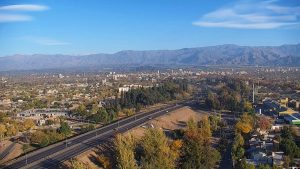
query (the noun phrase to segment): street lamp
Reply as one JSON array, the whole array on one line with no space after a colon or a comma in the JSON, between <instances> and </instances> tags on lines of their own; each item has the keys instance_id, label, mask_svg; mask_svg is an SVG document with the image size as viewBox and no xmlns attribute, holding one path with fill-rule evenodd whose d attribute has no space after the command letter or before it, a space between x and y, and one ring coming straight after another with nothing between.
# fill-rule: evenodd
<instances>
[{"instance_id":1,"label":"street lamp","mask_svg":"<svg viewBox=\"0 0 300 169\"><path fill-rule=\"evenodd\" d=\"M25 155L25 159L26 165L27 167L28 161L27 156L27 152Z\"/></svg>"}]
</instances>

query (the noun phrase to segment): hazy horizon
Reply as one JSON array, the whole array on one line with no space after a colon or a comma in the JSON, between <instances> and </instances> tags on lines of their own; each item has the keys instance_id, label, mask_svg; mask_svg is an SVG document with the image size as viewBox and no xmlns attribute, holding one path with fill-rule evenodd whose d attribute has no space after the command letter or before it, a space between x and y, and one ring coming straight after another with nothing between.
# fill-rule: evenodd
<instances>
[{"instance_id":1,"label":"hazy horizon","mask_svg":"<svg viewBox=\"0 0 300 169\"><path fill-rule=\"evenodd\" d=\"M162 51L175 50L188 49L199 48L212 47L228 45L233 45L243 47L277 47L289 45L300 45L300 41L299 43L291 44L272 45L265 45L267 46L260 45L262 46L256 45L252 45L254 46L248 45L228 44L223 44L204 46L186 47L170 49L139 49L141 50L127 49L121 50L114 52L106 53L102 52L88 53L19 53L4 55L0 55L0 57L8 57L18 55L29 55L27 56L34 55L65 55L78 56L82 56L98 54L105 54L112 55L120 52L127 51L132 51L136 52L143 51Z\"/></svg>"},{"instance_id":2,"label":"hazy horizon","mask_svg":"<svg viewBox=\"0 0 300 169\"><path fill-rule=\"evenodd\" d=\"M244 46L277 46L285 44L298 44L300 37L300 27L299 14L300 2L293 0L260 1L256 0L238 1L231 1L227 0L203 2L199 1L182 1L178 0L152 1L137 0L129 1L99 1L93 0L72 2L65 0L56 1L50 0L41 1L31 0L19 0L11 1L5 0L0 2L0 56L19 54L66 54L79 55L95 53L114 53L125 50L139 51L144 50L167 50L211 46L226 44L234 44Z\"/></svg>"}]
</instances>

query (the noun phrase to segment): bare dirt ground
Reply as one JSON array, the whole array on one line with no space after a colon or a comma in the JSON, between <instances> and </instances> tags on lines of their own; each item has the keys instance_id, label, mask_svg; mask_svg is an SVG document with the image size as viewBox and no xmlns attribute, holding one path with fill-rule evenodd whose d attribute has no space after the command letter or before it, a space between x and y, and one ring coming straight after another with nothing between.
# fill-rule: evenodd
<instances>
[{"instance_id":1,"label":"bare dirt ground","mask_svg":"<svg viewBox=\"0 0 300 169\"><path fill-rule=\"evenodd\" d=\"M143 135L147 127L151 127L151 123L152 124L154 128L160 128L166 131L170 130L179 129L186 127L186 122L191 118L197 121L201 119L205 114L205 112L201 111L195 111L193 110L189 107L184 107L177 110L170 112L167 114L158 118L150 120L147 124L137 127L125 133L126 134L131 134L135 137L140 139ZM90 167L96 169L101 168L94 159L100 154L101 154L101 145L100 148L95 148L77 156L76 159L86 164L89 164ZM70 166L70 161L68 161L64 163L66 166Z\"/></svg>"},{"instance_id":2,"label":"bare dirt ground","mask_svg":"<svg viewBox=\"0 0 300 169\"><path fill-rule=\"evenodd\" d=\"M17 143L13 148L11 152L11 153L8 154L5 158L0 161L0 164L4 163L19 156L23 153L22 146L22 145ZM13 143L10 141L6 141L8 140L4 141L5 143L5 148L1 151L1 153L11 144Z\"/></svg>"},{"instance_id":3,"label":"bare dirt ground","mask_svg":"<svg viewBox=\"0 0 300 169\"><path fill-rule=\"evenodd\" d=\"M0 146L0 154L13 142L6 140L3 141L1 141Z\"/></svg>"},{"instance_id":4,"label":"bare dirt ground","mask_svg":"<svg viewBox=\"0 0 300 169\"><path fill-rule=\"evenodd\" d=\"M186 127L186 123L189 119L193 119L196 121L200 120L202 118L204 114L200 112L192 110L191 108L187 107L183 107L183 108L176 110L158 118L152 120L147 123L147 124L140 127L135 128L127 132L126 134L131 134L137 138L138 138L142 137L146 129L146 128L153 127L151 126L152 124L154 128L158 128L162 129L166 131L170 130L181 129Z\"/></svg>"}]
</instances>

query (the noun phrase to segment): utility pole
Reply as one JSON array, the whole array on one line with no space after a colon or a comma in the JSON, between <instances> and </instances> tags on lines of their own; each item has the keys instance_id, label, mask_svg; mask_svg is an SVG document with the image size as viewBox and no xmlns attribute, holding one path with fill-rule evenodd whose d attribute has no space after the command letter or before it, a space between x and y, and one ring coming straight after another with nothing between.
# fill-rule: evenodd
<instances>
[{"instance_id":1,"label":"utility pole","mask_svg":"<svg viewBox=\"0 0 300 169\"><path fill-rule=\"evenodd\" d=\"M117 122L118 127L119 129L119 118Z\"/></svg>"},{"instance_id":2,"label":"utility pole","mask_svg":"<svg viewBox=\"0 0 300 169\"><path fill-rule=\"evenodd\" d=\"M66 149L68 145L67 140L68 139L66 135L65 134L66 140L65 139L66 143Z\"/></svg>"},{"instance_id":3,"label":"utility pole","mask_svg":"<svg viewBox=\"0 0 300 169\"><path fill-rule=\"evenodd\" d=\"M28 161L27 152L27 148L25 151L25 164L27 167ZM28 131L28 130L27 129L25 136L26 143L28 138L27 139Z\"/></svg>"},{"instance_id":4,"label":"utility pole","mask_svg":"<svg viewBox=\"0 0 300 169\"><path fill-rule=\"evenodd\" d=\"M253 88L252 99L253 105L255 101L255 87L253 82Z\"/></svg>"}]
</instances>

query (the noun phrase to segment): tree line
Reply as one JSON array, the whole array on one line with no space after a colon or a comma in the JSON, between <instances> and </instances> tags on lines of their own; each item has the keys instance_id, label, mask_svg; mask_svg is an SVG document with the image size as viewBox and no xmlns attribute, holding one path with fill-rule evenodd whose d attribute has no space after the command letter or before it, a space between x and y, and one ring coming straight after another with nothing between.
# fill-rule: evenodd
<instances>
[{"instance_id":1,"label":"tree line","mask_svg":"<svg viewBox=\"0 0 300 169\"><path fill-rule=\"evenodd\" d=\"M217 110L224 109L232 111L239 111L239 112L243 111L244 106L245 102L249 99L249 94L250 90L248 86L247 86L245 82L238 79L234 79L224 78L226 79L222 79L222 80L218 85L222 86L218 88L217 88L215 93L213 93L210 89L208 92L206 100L205 98L205 103L208 108Z\"/></svg>"},{"instance_id":2,"label":"tree line","mask_svg":"<svg viewBox=\"0 0 300 169\"><path fill-rule=\"evenodd\" d=\"M198 122L189 119L187 129L183 130L181 135L173 140L169 140L163 132L162 130L156 129L148 129L141 140L137 140L131 135L128 136L118 135L115 140L116 168L125 169L152 169L156 168L165 169L173 169L177 168L190 169L207 169L214 168L220 159L220 153L216 149L211 146L211 129L209 120L206 116L204 119Z\"/></svg>"},{"instance_id":3,"label":"tree line","mask_svg":"<svg viewBox=\"0 0 300 169\"><path fill-rule=\"evenodd\" d=\"M116 95L114 99L107 99L104 101L105 103L102 107L98 107L98 102L93 102L86 104L81 104L77 109L72 112L83 117L84 117L92 122L99 123L108 123L118 118L122 114L129 116L141 110L141 108L152 105L185 97L190 90L188 84L188 80L167 80L160 84L152 87L146 88L142 87L136 88L132 88L126 92L122 92Z\"/></svg>"}]
</instances>

